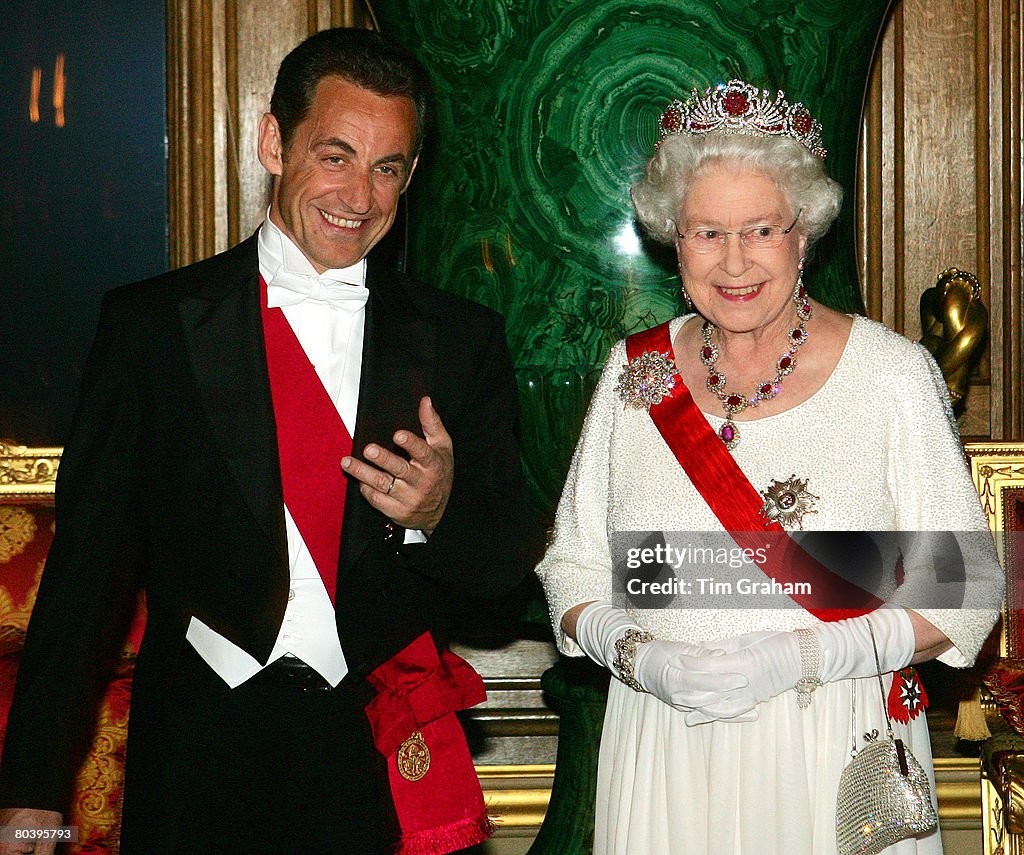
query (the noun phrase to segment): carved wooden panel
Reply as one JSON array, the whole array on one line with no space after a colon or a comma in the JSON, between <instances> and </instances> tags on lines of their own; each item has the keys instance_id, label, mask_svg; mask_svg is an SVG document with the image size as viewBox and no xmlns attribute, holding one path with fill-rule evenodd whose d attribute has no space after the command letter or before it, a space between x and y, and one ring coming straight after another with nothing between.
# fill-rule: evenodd
<instances>
[{"instance_id":1,"label":"carved wooden panel","mask_svg":"<svg viewBox=\"0 0 1024 855\"><path fill-rule=\"evenodd\" d=\"M966 438L1019 439L1024 431L1024 398L1021 387L1020 56L1020 0L903 0L894 7L877 52L865 108L858 189L862 284L869 313L911 338L920 338L919 299L941 270L952 265L977 274L990 315L990 337L983 356L972 377L961 429Z\"/></svg>"}]
</instances>

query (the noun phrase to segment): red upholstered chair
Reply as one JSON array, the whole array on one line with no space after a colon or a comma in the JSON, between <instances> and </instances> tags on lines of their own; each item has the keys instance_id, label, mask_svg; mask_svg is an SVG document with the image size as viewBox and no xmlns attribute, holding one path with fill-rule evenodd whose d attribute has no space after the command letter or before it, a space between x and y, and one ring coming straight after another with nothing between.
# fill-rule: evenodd
<instances>
[{"instance_id":1,"label":"red upholstered chair","mask_svg":"<svg viewBox=\"0 0 1024 855\"><path fill-rule=\"evenodd\" d=\"M65 823L79 827L79 843L69 846L66 851L85 855L116 854L119 849L119 829L125 746L133 666L145 622L144 604L140 601L120 657L110 675L110 680L100 706L92 747L79 772L71 813ZM54 514L50 499L43 499L37 505L23 499L20 504L0 504L0 749L7 722L20 655L46 556L53 538Z\"/></svg>"}]
</instances>

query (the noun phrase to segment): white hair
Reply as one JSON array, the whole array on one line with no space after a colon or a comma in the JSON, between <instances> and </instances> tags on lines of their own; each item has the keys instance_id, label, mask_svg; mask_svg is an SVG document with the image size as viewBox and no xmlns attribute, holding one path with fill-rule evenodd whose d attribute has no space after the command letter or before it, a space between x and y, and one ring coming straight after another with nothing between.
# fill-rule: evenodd
<instances>
[{"instance_id":1,"label":"white hair","mask_svg":"<svg viewBox=\"0 0 1024 855\"><path fill-rule=\"evenodd\" d=\"M690 183L714 170L735 166L741 170L761 174L774 181L794 213L800 212L797 230L806 237L809 246L825 234L839 213L843 192L841 186L825 173L823 161L794 139L787 137L766 137L710 133L706 135L674 135L665 139L647 165L643 177L630 189L638 220L653 239L664 244L673 244L676 239L678 218Z\"/></svg>"}]
</instances>

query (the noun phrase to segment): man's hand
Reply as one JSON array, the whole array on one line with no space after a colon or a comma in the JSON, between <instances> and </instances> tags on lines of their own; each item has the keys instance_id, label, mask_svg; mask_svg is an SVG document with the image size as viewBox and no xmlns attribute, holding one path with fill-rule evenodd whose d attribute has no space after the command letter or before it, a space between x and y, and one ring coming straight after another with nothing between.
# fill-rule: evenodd
<instances>
[{"instance_id":1,"label":"man's hand","mask_svg":"<svg viewBox=\"0 0 1024 855\"><path fill-rule=\"evenodd\" d=\"M454 463L452 441L428 396L420 400L418 416L423 433L423 438L407 430L398 430L393 437L395 443L410 455L407 459L375 444L366 445L363 452L368 463L349 456L342 459L341 464L344 471L361 482L360 491L369 503L402 528L422 530L428 536L437 527L448 503L453 483Z\"/></svg>"},{"instance_id":2,"label":"man's hand","mask_svg":"<svg viewBox=\"0 0 1024 855\"><path fill-rule=\"evenodd\" d=\"M25 808L0 808L0 828L5 828L6 836L0 840L0 855L15 855L15 853L34 853L34 855L54 855L57 840L12 839L12 829L53 829L62 826L62 814L58 812Z\"/></svg>"}]
</instances>

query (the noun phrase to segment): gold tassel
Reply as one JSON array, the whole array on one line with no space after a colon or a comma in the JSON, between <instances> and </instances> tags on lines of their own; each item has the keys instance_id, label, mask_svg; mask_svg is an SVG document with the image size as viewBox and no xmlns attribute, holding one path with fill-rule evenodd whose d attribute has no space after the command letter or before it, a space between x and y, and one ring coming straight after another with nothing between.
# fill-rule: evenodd
<instances>
[{"instance_id":1,"label":"gold tassel","mask_svg":"<svg viewBox=\"0 0 1024 855\"><path fill-rule=\"evenodd\" d=\"M991 737L991 732L987 724L981 702L981 688L977 687L970 699L960 700L956 724L954 728L954 735L960 739L971 741L983 741Z\"/></svg>"}]
</instances>

